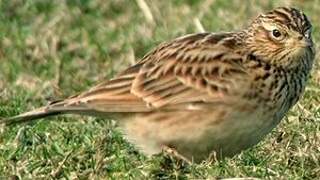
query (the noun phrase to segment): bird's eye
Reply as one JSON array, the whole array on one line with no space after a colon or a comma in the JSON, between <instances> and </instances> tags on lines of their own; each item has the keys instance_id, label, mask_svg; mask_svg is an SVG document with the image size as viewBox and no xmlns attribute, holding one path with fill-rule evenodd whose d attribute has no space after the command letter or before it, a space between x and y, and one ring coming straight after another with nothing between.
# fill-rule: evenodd
<instances>
[{"instance_id":1,"label":"bird's eye","mask_svg":"<svg viewBox=\"0 0 320 180\"><path fill-rule=\"evenodd\" d=\"M272 31L272 35L276 38L282 37L281 36L282 34L281 33L278 29L275 29Z\"/></svg>"},{"instance_id":2,"label":"bird's eye","mask_svg":"<svg viewBox=\"0 0 320 180\"><path fill-rule=\"evenodd\" d=\"M285 36L286 38L286 34L282 32L278 29L274 28L276 29L274 29L270 32L270 36L275 40L277 41L281 41L284 40Z\"/></svg>"}]
</instances>

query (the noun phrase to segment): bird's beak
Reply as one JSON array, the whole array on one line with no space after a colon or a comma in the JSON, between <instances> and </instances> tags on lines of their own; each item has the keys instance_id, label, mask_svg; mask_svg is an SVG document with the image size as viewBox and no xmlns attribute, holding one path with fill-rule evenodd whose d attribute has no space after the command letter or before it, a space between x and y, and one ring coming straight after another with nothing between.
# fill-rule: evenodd
<instances>
[{"instance_id":1,"label":"bird's beak","mask_svg":"<svg viewBox=\"0 0 320 180\"><path fill-rule=\"evenodd\" d=\"M313 43L311 39L307 38L304 38L300 40L299 43L301 47L312 47L313 45Z\"/></svg>"}]
</instances>

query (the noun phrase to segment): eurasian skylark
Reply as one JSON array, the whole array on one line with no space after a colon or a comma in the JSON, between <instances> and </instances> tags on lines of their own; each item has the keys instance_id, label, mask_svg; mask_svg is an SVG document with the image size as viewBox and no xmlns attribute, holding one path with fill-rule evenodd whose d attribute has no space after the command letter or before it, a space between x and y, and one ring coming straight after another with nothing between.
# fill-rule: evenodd
<instances>
[{"instance_id":1,"label":"eurasian skylark","mask_svg":"<svg viewBox=\"0 0 320 180\"><path fill-rule=\"evenodd\" d=\"M140 149L147 154L153 154L161 152L165 148L171 148L188 159L198 162L208 157L212 152L216 152L218 158L232 156L240 151L256 144L278 124L292 106L296 103L303 92L312 66L315 54L311 33L311 23L303 12L293 8L282 7L260 15L246 28L240 31L216 33L204 33L187 35L162 44L143 57L139 62L122 72L114 78L98 85L88 91L61 101L54 102L46 106L3 121L2 123L9 124L28 121L53 115L64 114L79 114L99 116L105 116L116 119L125 136Z\"/></svg>"}]
</instances>

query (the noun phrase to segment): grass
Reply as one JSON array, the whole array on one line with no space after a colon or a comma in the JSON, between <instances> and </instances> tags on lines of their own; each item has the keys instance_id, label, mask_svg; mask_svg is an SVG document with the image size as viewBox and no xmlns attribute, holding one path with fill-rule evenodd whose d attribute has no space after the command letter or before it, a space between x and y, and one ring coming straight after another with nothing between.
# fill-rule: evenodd
<instances>
[{"instance_id":1,"label":"grass","mask_svg":"<svg viewBox=\"0 0 320 180\"><path fill-rule=\"evenodd\" d=\"M108 78L131 64L160 42L188 33L197 32L203 28L208 31L228 31L241 28L259 13L283 5L290 5L303 9L312 20L314 27L313 37L316 43L320 40L319 21L320 1L288 1L284 2L272 1L208 0L204 1L190 0L155 1L145 0L152 15L151 19L136 1L119 0L115 1L93 0L56 1L44 0L13 0L0 2L0 117L7 117L46 104L48 100L63 98L86 89L100 81ZM275 130L256 146L234 157L217 162L207 162L202 164L182 165L172 159L159 156L148 158L139 153L133 146L127 143L117 129L114 122L106 119L78 116L55 117L25 125L1 129L0 138L0 178L41 179L159 179L210 179L232 177L253 177L265 179L316 179L320 177L320 84L320 73L317 61L309 85L304 96ZM319 45L315 48L319 51Z\"/></svg>"}]
</instances>

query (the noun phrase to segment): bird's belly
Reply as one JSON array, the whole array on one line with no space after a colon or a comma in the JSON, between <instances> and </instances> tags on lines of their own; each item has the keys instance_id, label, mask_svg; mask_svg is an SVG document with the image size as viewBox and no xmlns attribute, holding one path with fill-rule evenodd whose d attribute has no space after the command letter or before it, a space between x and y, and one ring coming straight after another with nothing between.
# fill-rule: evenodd
<instances>
[{"instance_id":1,"label":"bird's belly","mask_svg":"<svg viewBox=\"0 0 320 180\"><path fill-rule=\"evenodd\" d=\"M216 126L208 126L202 136L198 139L192 142L188 142L182 143L181 148L183 152L187 157L192 158L196 161L200 161L207 158L214 153L217 159L224 157L230 157L256 144L277 125L280 119L273 119L276 117L272 114L264 114L260 111L251 114L243 113L244 114L238 113L233 117L221 123ZM193 146L193 149L188 147ZM179 149L177 148L180 153Z\"/></svg>"},{"instance_id":2,"label":"bird's belly","mask_svg":"<svg viewBox=\"0 0 320 180\"><path fill-rule=\"evenodd\" d=\"M120 126L124 131L126 137L140 149L147 154L153 154L160 153L164 145L168 146L177 150L181 155L198 162L209 157L215 151L218 158L228 156L232 156L240 151L256 144L278 123L280 116L276 119L274 114L264 112L262 107L249 112L243 111L240 112L230 111L232 113L225 113L229 111L225 107L214 111L204 111L200 112L192 111L166 112L158 112L147 114L139 114L123 122Z\"/></svg>"}]
</instances>

